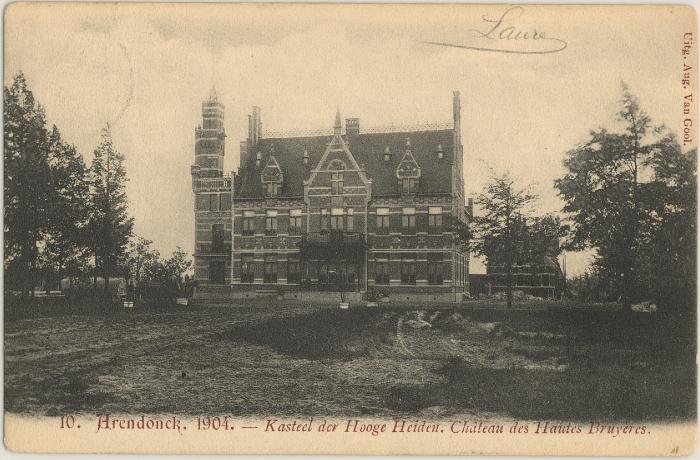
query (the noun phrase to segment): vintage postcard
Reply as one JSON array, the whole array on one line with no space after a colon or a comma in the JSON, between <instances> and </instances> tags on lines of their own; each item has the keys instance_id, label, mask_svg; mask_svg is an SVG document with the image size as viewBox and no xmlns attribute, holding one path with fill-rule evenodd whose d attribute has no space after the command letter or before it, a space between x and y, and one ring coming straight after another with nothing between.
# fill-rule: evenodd
<instances>
[{"instance_id":1,"label":"vintage postcard","mask_svg":"<svg viewBox=\"0 0 700 460\"><path fill-rule=\"evenodd\" d=\"M697 35L695 10L688 6L246 4L12 3L4 14L4 297L4 444L9 451L43 453L183 453L404 455L687 455L695 450L697 431Z\"/></svg>"}]
</instances>

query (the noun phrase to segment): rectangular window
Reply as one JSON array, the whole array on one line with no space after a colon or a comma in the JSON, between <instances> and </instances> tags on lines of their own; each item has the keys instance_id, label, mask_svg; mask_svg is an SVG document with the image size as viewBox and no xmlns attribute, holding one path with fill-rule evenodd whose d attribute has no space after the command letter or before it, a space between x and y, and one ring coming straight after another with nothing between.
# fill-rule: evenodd
<instances>
[{"instance_id":1,"label":"rectangular window","mask_svg":"<svg viewBox=\"0 0 700 460\"><path fill-rule=\"evenodd\" d=\"M278 193L279 183L275 182L266 182L265 185L266 196L270 197L274 197L278 195Z\"/></svg>"},{"instance_id":2,"label":"rectangular window","mask_svg":"<svg viewBox=\"0 0 700 460\"><path fill-rule=\"evenodd\" d=\"M264 261L264 283L273 284L277 283L277 255L266 255Z\"/></svg>"},{"instance_id":3,"label":"rectangular window","mask_svg":"<svg viewBox=\"0 0 700 460\"><path fill-rule=\"evenodd\" d=\"M388 285L390 282L390 268L389 264L388 259L376 259L375 266L375 283L379 285Z\"/></svg>"},{"instance_id":4,"label":"rectangular window","mask_svg":"<svg viewBox=\"0 0 700 460\"><path fill-rule=\"evenodd\" d=\"M403 208L402 222L403 232L411 234L411 233L415 233L416 227L416 223L415 208Z\"/></svg>"},{"instance_id":5,"label":"rectangular window","mask_svg":"<svg viewBox=\"0 0 700 460\"><path fill-rule=\"evenodd\" d=\"M231 209L231 197L230 193L222 193L220 196L220 210L225 211L230 211Z\"/></svg>"},{"instance_id":6,"label":"rectangular window","mask_svg":"<svg viewBox=\"0 0 700 460\"><path fill-rule=\"evenodd\" d=\"M389 234L389 208L377 208L376 213L377 211L377 234Z\"/></svg>"},{"instance_id":7,"label":"rectangular window","mask_svg":"<svg viewBox=\"0 0 700 460\"><path fill-rule=\"evenodd\" d=\"M344 210L341 208L332 208L331 211L330 226L332 230L344 230Z\"/></svg>"},{"instance_id":8,"label":"rectangular window","mask_svg":"<svg viewBox=\"0 0 700 460\"><path fill-rule=\"evenodd\" d=\"M199 211L208 211L209 209L209 196L206 194L197 194L196 199L196 210Z\"/></svg>"},{"instance_id":9,"label":"rectangular window","mask_svg":"<svg viewBox=\"0 0 700 460\"><path fill-rule=\"evenodd\" d=\"M266 235L277 235L277 210L266 210Z\"/></svg>"},{"instance_id":10,"label":"rectangular window","mask_svg":"<svg viewBox=\"0 0 700 460\"><path fill-rule=\"evenodd\" d=\"M255 231L255 216L254 211L243 211L243 224L242 235L254 235Z\"/></svg>"},{"instance_id":11,"label":"rectangular window","mask_svg":"<svg viewBox=\"0 0 700 460\"><path fill-rule=\"evenodd\" d=\"M324 231L328 229L328 213L327 209L321 209L320 212L320 231Z\"/></svg>"},{"instance_id":12,"label":"rectangular window","mask_svg":"<svg viewBox=\"0 0 700 460\"><path fill-rule=\"evenodd\" d=\"M219 254L224 253L224 224L212 224L212 241L211 252L214 254Z\"/></svg>"},{"instance_id":13,"label":"rectangular window","mask_svg":"<svg viewBox=\"0 0 700 460\"><path fill-rule=\"evenodd\" d=\"M299 284L301 281L301 267L300 262L298 257L294 256L289 256L287 264L287 284Z\"/></svg>"},{"instance_id":14,"label":"rectangular window","mask_svg":"<svg viewBox=\"0 0 700 460\"><path fill-rule=\"evenodd\" d=\"M402 257L401 266L401 285L416 285L416 274L415 259L415 255L406 255Z\"/></svg>"},{"instance_id":15,"label":"rectangular window","mask_svg":"<svg viewBox=\"0 0 700 460\"><path fill-rule=\"evenodd\" d=\"M288 233L291 235L298 235L302 233L302 209L291 209L290 212L290 216Z\"/></svg>"},{"instance_id":16,"label":"rectangular window","mask_svg":"<svg viewBox=\"0 0 700 460\"><path fill-rule=\"evenodd\" d=\"M350 208L346 210L346 223L345 227L346 231L351 232L353 231L354 225L354 209Z\"/></svg>"},{"instance_id":17,"label":"rectangular window","mask_svg":"<svg viewBox=\"0 0 700 460\"><path fill-rule=\"evenodd\" d=\"M211 193L213 194L209 194L209 211L218 211L219 207L219 194L217 194Z\"/></svg>"},{"instance_id":18,"label":"rectangular window","mask_svg":"<svg viewBox=\"0 0 700 460\"><path fill-rule=\"evenodd\" d=\"M417 182L415 178L406 178L402 179L402 190L403 194L411 194L415 193L416 189L416 184Z\"/></svg>"},{"instance_id":19,"label":"rectangular window","mask_svg":"<svg viewBox=\"0 0 700 460\"><path fill-rule=\"evenodd\" d=\"M331 178L331 185L332 191L330 192L334 195L343 194L343 187L344 183L343 178L343 173L333 172Z\"/></svg>"},{"instance_id":20,"label":"rectangular window","mask_svg":"<svg viewBox=\"0 0 700 460\"><path fill-rule=\"evenodd\" d=\"M328 284L329 282L329 267L327 263L320 262L319 266L318 275L319 283L322 284Z\"/></svg>"},{"instance_id":21,"label":"rectangular window","mask_svg":"<svg viewBox=\"0 0 700 460\"><path fill-rule=\"evenodd\" d=\"M428 254L428 283L432 285L443 285L443 270L442 272L443 265L442 254Z\"/></svg>"},{"instance_id":22,"label":"rectangular window","mask_svg":"<svg viewBox=\"0 0 700 460\"><path fill-rule=\"evenodd\" d=\"M254 283L254 259L253 255L249 254L243 254L241 261L241 283Z\"/></svg>"},{"instance_id":23,"label":"rectangular window","mask_svg":"<svg viewBox=\"0 0 700 460\"><path fill-rule=\"evenodd\" d=\"M429 207L429 232L435 234L442 232L442 207Z\"/></svg>"}]
</instances>

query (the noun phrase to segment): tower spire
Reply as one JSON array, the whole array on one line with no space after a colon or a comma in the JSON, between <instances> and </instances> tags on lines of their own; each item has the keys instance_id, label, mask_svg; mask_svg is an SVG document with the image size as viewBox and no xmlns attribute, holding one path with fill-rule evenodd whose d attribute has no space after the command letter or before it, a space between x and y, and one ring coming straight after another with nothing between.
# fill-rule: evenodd
<instances>
[{"instance_id":1,"label":"tower spire","mask_svg":"<svg viewBox=\"0 0 700 460\"><path fill-rule=\"evenodd\" d=\"M339 109L339 105L337 107L334 126L334 133L335 135L339 135L341 134L342 126L341 118Z\"/></svg>"}]
</instances>

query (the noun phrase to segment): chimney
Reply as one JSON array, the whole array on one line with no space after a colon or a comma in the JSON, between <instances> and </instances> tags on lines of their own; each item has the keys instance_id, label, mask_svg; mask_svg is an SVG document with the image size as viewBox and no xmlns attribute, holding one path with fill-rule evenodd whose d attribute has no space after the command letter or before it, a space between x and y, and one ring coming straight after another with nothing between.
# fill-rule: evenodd
<instances>
[{"instance_id":1,"label":"chimney","mask_svg":"<svg viewBox=\"0 0 700 460\"><path fill-rule=\"evenodd\" d=\"M359 118L346 118L346 133L348 136L355 135L359 135L360 131L360 129Z\"/></svg>"},{"instance_id":2,"label":"chimney","mask_svg":"<svg viewBox=\"0 0 700 460\"><path fill-rule=\"evenodd\" d=\"M249 144L248 147L252 149L256 146L262 135L261 112L259 107L253 105L252 109L252 113L248 117L248 140Z\"/></svg>"},{"instance_id":3,"label":"chimney","mask_svg":"<svg viewBox=\"0 0 700 460\"><path fill-rule=\"evenodd\" d=\"M246 163L248 159L248 142L246 141L241 141L240 144L240 166L243 167Z\"/></svg>"},{"instance_id":4,"label":"chimney","mask_svg":"<svg viewBox=\"0 0 700 460\"><path fill-rule=\"evenodd\" d=\"M254 106L253 109L254 116L256 123L256 144L262 137L262 130L261 111L260 107Z\"/></svg>"},{"instance_id":5,"label":"chimney","mask_svg":"<svg viewBox=\"0 0 700 460\"><path fill-rule=\"evenodd\" d=\"M453 91L453 113L454 129L459 131L461 123L461 112L460 91Z\"/></svg>"}]
</instances>

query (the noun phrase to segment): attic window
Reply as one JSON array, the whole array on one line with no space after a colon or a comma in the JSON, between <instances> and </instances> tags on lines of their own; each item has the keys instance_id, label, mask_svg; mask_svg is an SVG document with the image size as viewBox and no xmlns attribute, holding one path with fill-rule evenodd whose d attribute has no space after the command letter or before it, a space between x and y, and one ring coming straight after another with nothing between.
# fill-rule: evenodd
<instances>
[{"instance_id":1,"label":"attic window","mask_svg":"<svg viewBox=\"0 0 700 460\"><path fill-rule=\"evenodd\" d=\"M405 194L412 194L416 193L417 179L413 178L403 178L402 180L401 178L402 193Z\"/></svg>"},{"instance_id":2,"label":"attic window","mask_svg":"<svg viewBox=\"0 0 700 460\"><path fill-rule=\"evenodd\" d=\"M256 157L256 165L258 168L261 164L262 156L261 152L257 152Z\"/></svg>"},{"instance_id":3,"label":"attic window","mask_svg":"<svg viewBox=\"0 0 700 460\"><path fill-rule=\"evenodd\" d=\"M441 144L438 144L437 151L436 151L438 159L442 159L444 156L444 152Z\"/></svg>"},{"instance_id":4,"label":"attic window","mask_svg":"<svg viewBox=\"0 0 700 460\"><path fill-rule=\"evenodd\" d=\"M274 155L270 155L266 164L261 173L261 181L263 185L265 196L270 197L274 197L279 196L283 180L283 173Z\"/></svg>"},{"instance_id":5,"label":"attic window","mask_svg":"<svg viewBox=\"0 0 700 460\"><path fill-rule=\"evenodd\" d=\"M388 145L387 147L386 145L384 152L383 158L385 162L387 162L391 160L391 157L392 155Z\"/></svg>"},{"instance_id":6,"label":"attic window","mask_svg":"<svg viewBox=\"0 0 700 460\"><path fill-rule=\"evenodd\" d=\"M308 151L309 150L305 149L303 155L303 162L305 165L308 164L309 160L309 156Z\"/></svg>"},{"instance_id":7,"label":"attic window","mask_svg":"<svg viewBox=\"0 0 700 460\"><path fill-rule=\"evenodd\" d=\"M269 182L265 184L265 195L268 197L274 197L278 195L279 189L279 183L275 182Z\"/></svg>"}]
</instances>

